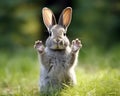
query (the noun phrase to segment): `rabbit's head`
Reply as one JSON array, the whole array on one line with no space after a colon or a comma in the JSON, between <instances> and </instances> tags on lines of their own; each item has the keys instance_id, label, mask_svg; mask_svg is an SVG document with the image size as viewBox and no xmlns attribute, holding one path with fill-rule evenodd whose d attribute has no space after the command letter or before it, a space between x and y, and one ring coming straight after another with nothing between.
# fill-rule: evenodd
<instances>
[{"instance_id":1,"label":"rabbit's head","mask_svg":"<svg viewBox=\"0 0 120 96\"><path fill-rule=\"evenodd\" d=\"M46 41L46 47L47 47L54 50L62 50L66 49L66 47L70 45L69 39L67 38L66 33L68 27L71 21L72 15L72 8L70 7L65 8L61 14L59 18L58 24L56 23L56 19L53 13L50 9L45 7L45 9L44 7L42 11L43 19L44 23L47 28L48 32L49 32L49 36L47 40Z\"/></svg>"}]
</instances>

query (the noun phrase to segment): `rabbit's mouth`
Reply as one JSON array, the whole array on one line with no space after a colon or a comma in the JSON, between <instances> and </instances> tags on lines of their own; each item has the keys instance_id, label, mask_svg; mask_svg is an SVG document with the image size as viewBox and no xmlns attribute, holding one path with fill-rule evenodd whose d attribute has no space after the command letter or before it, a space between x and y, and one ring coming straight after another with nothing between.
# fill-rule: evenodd
<instances>
[{"instance_id":1,"label":"rabbit's mouth","mask_svg":"<svg viewBox=\"0 0 120 96\"><path fill-rule=\"evenodd\" d=\"M64 50L68 47L66 46L69 46L69 42L68 41L66 42L63 40L56 42L55 41L51 41L48 39L47 38L46 45L47 47L52 50Z\"/></svg>"},{"instance_id":2,"label":"rabbit's mouth","mask_svg":"<svg viewBox=\"0 0 120 96\"><path fill-rule=\"evenodd\" d=\"M55 44L50 47L50 48L54 50L62 50L66 49L67 45L66 47L66 44Z\"/></svg>"},{"instance_id":3,"label":"rabbit's mouth","mask_svg":"<svg viewBox=\"0 0 120 96\"><path fill-rule=\"evenodd\" d=\"M51 49L56 50L63 50L67 47L55 44L54 46L51 46Z\"/></svg>"}]
</instances>

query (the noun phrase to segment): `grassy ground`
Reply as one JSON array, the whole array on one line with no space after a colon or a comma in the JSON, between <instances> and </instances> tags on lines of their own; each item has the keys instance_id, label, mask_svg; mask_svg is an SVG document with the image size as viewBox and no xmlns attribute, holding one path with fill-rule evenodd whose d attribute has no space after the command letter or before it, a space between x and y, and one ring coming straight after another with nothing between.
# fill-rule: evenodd
<instances>
[{"instance_id":1,"label":"grassy ground","mask_svg":"<svg viewBox=\"0 0 120 96\"><path fill-rule=\"evenodd\" d=\"M78 84L74 87L73 88L69 87L61 91L60 96L120 96L120 51L120 47L116 47L111 50L110 50L105 53L97 50L93 48L94 49L88 50L86 51L85 49L81 51L80 57L80 61L76 69L77 77ZM39 67L37 55L35 50L33 49L24 49L20 50L15 50L10 52L2 51L0 53L0 96L39 96L39 88L38 84L39 76ZM57 96L57 94L53 95L56 96Z\"/></svg>"}]
</instances>

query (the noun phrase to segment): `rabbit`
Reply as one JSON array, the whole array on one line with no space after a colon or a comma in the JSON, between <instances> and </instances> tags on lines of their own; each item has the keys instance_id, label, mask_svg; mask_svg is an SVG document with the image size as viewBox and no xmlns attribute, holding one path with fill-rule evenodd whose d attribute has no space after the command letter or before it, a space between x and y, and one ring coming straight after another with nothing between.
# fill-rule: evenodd
<instances>
[{"instance_id":1,"label":"rabbit","mask_svg":"<svg viewBox=\"0 0 120 96\"><path fill-rule=\"evenodd\" d=\"M44 23L49 33L49 36L46 41L45 46L43 45L42 41L36 41L34 46L38 52L40 64L41 65L40 70L40 91L43 92L51 92L51 91L63 88L64 85L75 85L76 83L76 77L74 69L76 65L79 51L82 46L81 41L78 39L73 40L71 45L70 46L70 42L66 35L67 29L71 21L72 15L72 8L70 7L65 8L62 12L59 18L58 24L56 23L56 19L53 13L49 8L45 7L42 10L42 15Z\"/></svg>"}]
</instances>

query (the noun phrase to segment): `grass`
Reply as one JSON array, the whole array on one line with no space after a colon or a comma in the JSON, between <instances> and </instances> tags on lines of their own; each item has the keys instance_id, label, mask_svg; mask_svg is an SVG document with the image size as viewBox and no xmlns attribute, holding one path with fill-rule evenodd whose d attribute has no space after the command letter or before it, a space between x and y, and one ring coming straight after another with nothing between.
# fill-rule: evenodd
<instances>
[{"instance_id":1,"label":"grass","mask_svg":"<svg viewBox=\"0 0 120 96\"><path fill-rule=\"evenodd\" d=\"M120 51L120 47L118 46L106 52L96 50L96 48L94 48L87 50L86 49L82 50L81 51L80 57L80 61L76 69L77 77L78 84L75 86L71 88L72 87L66 87L66 89L62 90L59 95L62 96L120 96ZM0 96L40 96L39 92L39 88L38 84L39 80L39 69L38 58L35 50L33 49L21 49L23 50L6 51L1 51L0 54ZM54 94L54 96L57 96L57 94Z\"/></svg>"}]
</instances>

